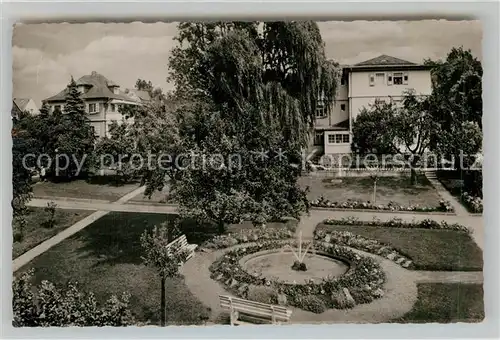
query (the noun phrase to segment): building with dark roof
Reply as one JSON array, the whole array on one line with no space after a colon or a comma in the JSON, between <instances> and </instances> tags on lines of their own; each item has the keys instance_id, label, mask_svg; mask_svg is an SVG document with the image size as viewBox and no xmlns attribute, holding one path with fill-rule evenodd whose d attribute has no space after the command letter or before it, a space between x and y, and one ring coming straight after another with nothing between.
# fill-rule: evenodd
<instances>
[{"instance_id":1,"label":"building with dark roof","mask_svg":"<svg viewBox=\"0 0 500 340\"><path fill-rule=\"evenodd\" d=\"M14 98L13 100L11 112L11 116L17 118L18 118L21 113L26 112L30 114L35 115L39 114L39 109L36 104L32 98Z\"/></svg>"},{"instance_id":2,"label":"building with dark roof","mask_svg":"<svg viewBox=\"0 0 500 340\"><path fill-rule=\"evenodd\" d=\"M77 86L85 105L91 123L97 136L104 137L108 134L110 124L114 121L121 122L123 118L119 110L122 105L141 105L150 100L149 95L144 95L141 91L125 89L121 90L120 86L97 72L93 71L90 75L84 75L76 81ZM50 107L52 113L55 109L64 112L64 107L65 99L68 89L66 88L55 95L44 100Z\"/></svg>"},{"instance_id":3,"label":"building with dark roof","mask_svg":"<svg viewBox=\"0 0 500 340\"><path fill-rule=\"evenodd\" d=\"M324 154L351 154L352 130L352 124L361 110L369 107L377 102L389 102L400 103L403 98L403 91L413 89L417 95L430 95L432 90L429 66L415 63L387 55L382 55L353 65L343 65L334 105L329 114L323 106L318 107L316 114L316 119L313 138L309 156L317 159Z\"/></svg>"}]
</instances>

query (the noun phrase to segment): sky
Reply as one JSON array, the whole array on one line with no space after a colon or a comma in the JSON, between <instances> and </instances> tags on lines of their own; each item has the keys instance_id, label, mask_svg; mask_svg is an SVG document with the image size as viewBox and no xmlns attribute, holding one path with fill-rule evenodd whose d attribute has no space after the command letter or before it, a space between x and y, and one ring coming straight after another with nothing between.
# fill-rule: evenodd
<instances>
[{"instance_id":1,"label":"sky","mask_svg":"<svg viewBox=\"0 0 500 340\"><path fill-rule=\"evenodd\" d=\"M39 24L19 24L15 26L12 40L13 50L13 98L33 98L39 107L42 100L63 90L72 76L76 79L93 71L97 71L124 88L133 88L138 78L149 80L166 91L172 88L166 81L170 51L177 44L173 39L177 32L176 23L157 23L145 24L136 21L135 23ZM342 64L353 64L384 54L419 63L425 58L438 59L445 58L452 47L462 46L470 50L478 59L482 59L481 52L482 29L479 21L422 20L418 21L333 21L318 23L325 45L327 57L335 60Z\"/></svg>"}]
</instances>

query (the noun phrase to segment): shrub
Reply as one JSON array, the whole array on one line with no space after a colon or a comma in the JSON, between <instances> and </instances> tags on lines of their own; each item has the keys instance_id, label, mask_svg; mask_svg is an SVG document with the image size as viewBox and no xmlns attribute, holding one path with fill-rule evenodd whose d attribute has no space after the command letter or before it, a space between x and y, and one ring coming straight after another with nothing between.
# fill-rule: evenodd
<instances>
[{"instance_id":1,"label":"shrub","mask_svg":"<svg viewBox=\"0 0 500 340\"><path fill-rule=\"evenodd\" d=\"M19 277L12 283L13 298L12 302L13 308L13 326L18 327L80 326L126 326L134 323L134 319L129 308L129 294L123 294L121 298L112 295L104 304L100 305L93 294L80 292L76 284L70 283L63 289L58 288L48 281L42 281L41 285L35 290L31 282L34 271L30 270Z\"/></svg>"},{"instance_id":2,"label":"shrub","mask_svg":"<svg viewBox=\"0 0 500 340\"><path fill-rule=\"evenodd\" d=\"M278 300L276 291L272 287L252 285L248 287L247 299L250 300L262 303L271 304L277 304Z\"/></svg>"},{"instance_id":3,"label":"shrub","mask_svg":"<svg viewBox=\"0 0 500 340\"><path fill-rule=\"evenodd\" d=\"M46 208L45 206L44 210L47 214L48 215L46 221L43 222L43 226L47 228L53 228L55 225L55 217L57 204L51 201L52 202L48 202Z\"/></svg>"},{"instance_id":4,"label":"shrub","mask_svg":"<svg viewBox=\"0 0 500 340\"><path fill-rule=\"evenodd\" d=\"M24 236L24 231L27 224L27 223L26 219L24 215L14 216L12 223L13 229L13 241L16 242L20 242L23 240Z\"/></svg>"},{"instance_id":5,"label":"shrub","mask_svg":"<svg viewBox=\"0 0 500 340\"><path fill-rule=\"evenodd\" d=\"M311 311L311 312L319 314L324 312L327 308L325 302L320 298L314 295L306 295L300 299L301 308L307 311Z\"/></svg>"},{"instance_id":6,"label":"shrub","mask_svg":"<svg viewBox=\"0 0 500 340\"><path fill-rule=\"evenodd\" d=\"M354 307L354 304L351 302L350 304L345 294L341 291L336 291L332 293L330 303L331 301L331 306L332 308L341 309L346 309Z\"/></svg>"},{"instance_id":7,"label":"shrub","mask_svg":"<svg viewBox=\"0 0 500 340\"><path fill-rule=\"evenodd\" d=\"M355 300L356 304L370 303L374 298L371 293L371 291L365 288L357 287L353 287L349 289L349 291L354 300Z\"/></svg>"}]
</instances>

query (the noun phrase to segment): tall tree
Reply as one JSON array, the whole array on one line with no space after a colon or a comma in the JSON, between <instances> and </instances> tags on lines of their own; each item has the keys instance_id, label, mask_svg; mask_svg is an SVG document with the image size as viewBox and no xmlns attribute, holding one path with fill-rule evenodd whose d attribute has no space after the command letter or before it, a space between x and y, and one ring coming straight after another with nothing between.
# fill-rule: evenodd
<instances>
[{"instance_id":1,"label":"tall tree","mask_svg":"<svg viewBox=\"0 0 500 340\"><path fill-rule=\"evenodd\" d=\"M353 127L353 148L359 153L364 154L375 153L379 155L391 155L395 157L400 154L411 168L411 184L416 184L416 169L422 161L422 157L430 148L432 136L438 133L439 128L429 110L428 99L416 96L412 90L404 92L403 106L399 107L393 103L376 104L369 108L362 111L355 121Z\"/></svg>"},{"instance_id":2,"label":"tall tree","mask_svg":"<svg viewBox=\"0 0 500 340\"><path fill-rule=\"evenodd\" d=\"M224 23L180 23L178 36L179 46L174 49L169 64L171 71L170 77L176 85L177 98L188 98L196 103L178 108L178 116L186 116L180 121L181 151L207 156L220 155L223 160L216 167L202 168L203 162L189 157L188 163L196 165L181 170L172 182L173 196L179 201L182 211L189 215L203 216L219 225L250 217L256 222L291 215L296 217L307 208L304 192L296 185L301 166L293 168L292 164L301 164L300 150L307 145L309 130L313 123L318 100L323 99L328 107L332 103L335 90L335 65L326 59L319 29L314 22ZM240 157L242 166L229 166L229 160L234 154ZM159 183L150 180L149 185L153 187L162 185L162 176L157 176Z\"/></svg>"},{"instance_id":3,"label":"tall tree","mask_svg":"<svg viewBox=\"0 0 500 340\"><path fill-rule=\"evenodd\" d=\"M460 47L451 49L445 61L433 61L429 60L425 62L433 67L431 72L432 78L432 94L429 99L430 111L435 122L439 124L441 133L434 135L432 139L432 148L446 155L453 156L458 161L461 148L461 144L456 142L456 137L470 133L470 125L465 122L470 122L476 125L482 130L482 78L483 72L481 62L472 55L471 51ZM473 145L467 144L466 149L473 154L480 151L481 146L473 141ZM472 139L482 138L481 134ZM452 132L452 136L446 132Z\"/></svg>"},{"instance_id":4,"label":"tall tree","mask_svg":"<svg viewBox=\"0 0 500 340\"><path fill-rule=\"evenodd\" d=\"M57 136L56 149L57 154L64 155L63 158L59 157L61 168L56 175L70 179L87 172L89 163L88 159L93 150L96 137L94 131L86 114L85 106L80 93L73 78L68 86L65 100L64 113L60 119L60 123L57 127ZM82 161L83 167L79 170L79 165Z\"/></svg>"}]
</instances>

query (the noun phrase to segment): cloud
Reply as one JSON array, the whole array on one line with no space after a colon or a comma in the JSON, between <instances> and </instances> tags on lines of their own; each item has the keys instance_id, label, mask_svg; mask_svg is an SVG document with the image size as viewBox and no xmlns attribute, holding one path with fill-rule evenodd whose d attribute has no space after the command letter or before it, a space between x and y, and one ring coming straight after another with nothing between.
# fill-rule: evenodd
<instances>
[{"instance_id":1,"label":"cloud","mask_svg":"<svg viewBox=\"0 0 500 340\"><path fill-rule=\"evenodd\" d=\"M13 37L13 88L15 97L32 97L39 105L41 100L53 95L64 89L72 75L76 79L93 71L99 72L123 87L133 87L137 78L147 79L166 90L172 87L166 81L168 70L167 66L170 52L175 43L172 39L177 32L176 23L163 23L145 24L135 21L134 23L42 24L16 25ZM428 20L424 21L382 21L322 22L318 23L325 45L327 56L336 60L343 64L352 64L375 57L381 54L386 54L419 63L425 58L443 58L453 46L463 46L471 49L476 57L481 58L481 25L479 21L468 21L454 22L442 20Z\"/></svg>"},{"instance_id":2,"label":"cloud","mask_svg":"<svg viewBox=\"0 0 500 340\"><path fill-rule=\"evenodd\" d=\"M22 92L16 96L23 96L34 97L39 104L42 100L64 89L72 75L76 79L93 71L99 72L124 87L133 87L137 78L149 79L157 86L167 89L169 85L166 83L168 56L175 43L167 37L143 37L105 36L91 42L81 50L76 50L71 53L54 55L38 49L29 48L13 47L14 94Z\"/></svg>"}]
</instances>

